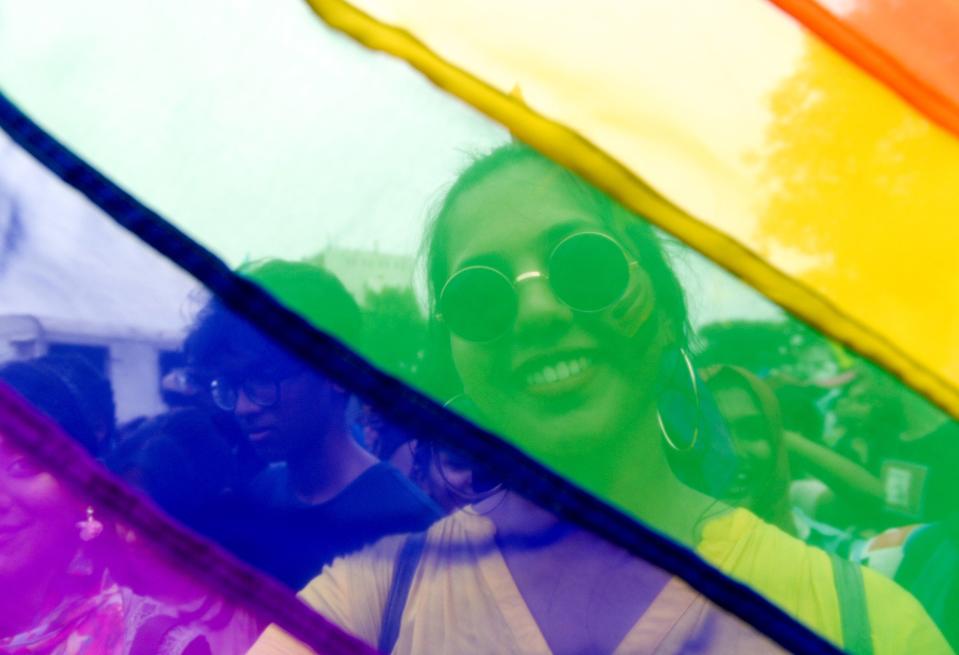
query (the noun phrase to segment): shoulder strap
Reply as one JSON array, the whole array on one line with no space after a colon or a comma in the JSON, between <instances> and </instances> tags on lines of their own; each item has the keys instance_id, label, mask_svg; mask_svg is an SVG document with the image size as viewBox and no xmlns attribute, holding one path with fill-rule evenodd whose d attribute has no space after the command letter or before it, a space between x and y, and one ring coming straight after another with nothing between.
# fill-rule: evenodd
<instances>
[{"instance_id":1,"label":"shoulder strap","mask_svg":"<svg viewBox=\"0 0 959 655\"><path fill-rule=\"evenodd\" d=\"M377 648L380 653L391 653L398 637L401 619L407 600L413 577L420 561L426 539L426 531L409 534L406 538L397 556L392 580L383 614Z\"/></svg>"},{"instance_id":2,"label":"shoulder strap","mask_svg":"<svg viewBox=\"0 0 959 655\"><path fill-rule=\"evenodd\" d=\"M860 655L873 655L873 645L862 571L859 564L841 558L834 554L830 553L839 607L843 641L843 650Z\"/></svg>"}]
</instances>

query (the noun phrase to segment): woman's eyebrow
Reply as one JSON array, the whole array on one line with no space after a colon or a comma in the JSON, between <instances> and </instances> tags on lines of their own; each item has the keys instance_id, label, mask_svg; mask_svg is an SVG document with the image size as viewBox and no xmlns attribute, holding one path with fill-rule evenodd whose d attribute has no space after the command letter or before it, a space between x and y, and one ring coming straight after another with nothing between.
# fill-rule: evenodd
<instances>
[{"instance_id":1,"label":"woman's eyebrow","mask_svg":"<svg viewBox=\"0 0 959 655\"><path fill-rule=\"evenodd\" d=\"M600 226L596 225L592 222L584 218L572 217L556 224L543 232L539 239L541 243L548 245L556 243L566 237L586 228L596 231L601 230Z\"/></svg>"},{"instance_id":2,"label":"woman's eyebrow","mask_svg":"<svg viewBox=\"0 0 959 655\"><path fill-rule=\"evenodd\" d=\"M456 270L461 270L467 267L474 266L487 266L507 273L510 269L508 261L502 254L496 251L490 251L488 252L480 253L471 256L459 263Z\"/></svg>"}]
</instances>

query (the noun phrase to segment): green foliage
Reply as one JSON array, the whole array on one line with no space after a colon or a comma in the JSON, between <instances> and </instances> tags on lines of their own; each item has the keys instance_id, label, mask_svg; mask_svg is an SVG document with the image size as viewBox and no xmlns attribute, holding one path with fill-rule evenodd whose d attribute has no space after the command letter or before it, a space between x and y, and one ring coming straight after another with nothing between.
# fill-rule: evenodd
<instances>
[{"instance_id":1,"label":"green foliage","mask_svg":"<svg viewBox=\"0 0 959 655\"><path fill-rule=\"evenodd\" d=\"M362 304L364 315L364 353L374 364L414 385L419 385L427 337L427 322L410 288L388 287L378 291L367 290Z\"/></svg>"}]
</instances>

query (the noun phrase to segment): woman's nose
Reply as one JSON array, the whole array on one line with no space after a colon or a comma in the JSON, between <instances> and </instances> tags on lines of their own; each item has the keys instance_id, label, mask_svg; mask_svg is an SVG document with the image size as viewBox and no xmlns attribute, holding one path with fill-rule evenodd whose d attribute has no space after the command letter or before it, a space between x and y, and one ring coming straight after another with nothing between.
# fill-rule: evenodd
<instances>
[{"instance_id":1,"label":"woman's nose","mask_svg":"<svg viewBox=\"0 0 959 655\"><path fill-rule=\"evenodd\" d=\"M573 318L571 309L557 298L548 281L542 274L527 274L519 275L515 286L517 297L517 308L516 331L518 336L523 337L541 338L543 334L565 326L572 322Z\"/></svg>"}]
</instances>

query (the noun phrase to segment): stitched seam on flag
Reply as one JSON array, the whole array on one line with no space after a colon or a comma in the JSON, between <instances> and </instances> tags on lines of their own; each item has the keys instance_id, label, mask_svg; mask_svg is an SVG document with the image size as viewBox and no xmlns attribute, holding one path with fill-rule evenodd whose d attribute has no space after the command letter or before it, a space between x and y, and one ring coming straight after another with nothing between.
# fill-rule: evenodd
<instances>
[{"instance_id":1,"label":"stitched seam on flag","mask_svg":"<svg viewBox=\"0 0 959 655\"><path fill-rule=\"evenodd\" d=\"M813 0L767 0L800 23L868 74L879 81L932 121L955 136L959 136L959 110L954 101L940 91L937 87L922 80L907 66L876 42L850 26Z\"/></svg>"},{"instance_id":2,"label":"stitched seam on flag","mask_svg":"<svg viewBox=\"0 0 959 655\"><path fill-rule=\"evenodd\" d=\"M897 344L850 316L813 288L775 268L753 250L684 211L653 189L638 175L576 131L535 111L517 98L503 93L470 73L445 60L407 31L381 22L342 0L306 0L319 16L333 28L343 32L369 48L385 52L405 60L439 87L464 101L506 127L516 136L567 168L574 171L656 225L675 236L805 322L877 363L955 417L959 419L959 391L953 383L916 360Z\"/></svg>"},{"instance_id":3,"label":"stitched seam on flag","mask_svg":"<svg viewBox=\"0 0 959 655\"><path fill-rule=\"evenodd\" d=\"M290 590L230 556L218 547L199 538L174 522L112 475L97 465L53 420L39 412L5 383L0 383L0 430L36 459L96 510L119 516L140 535L163 547L166 554L194 578L203 582L238 606L253 609L255 613L281 626L292 635L320 652L350 655L375 652L361 641L324 619L298 599Z\"/></svg>"},{"instance_id":4,"label":"stitched seam on flag","mask_svg":"<svg viewBox=\"0 0 959 655\"><path fill-rule=\"evenodd\" d=\"M740 617L789 650L799 652L840 653L839 649L747 585L727 577L692 551L658 533L563 478L508 443L451 412L404 383L375 368L338 341L313 327L298 315L286 309L267 292L236 274L210 253L103 176L32 122L0 93L0 127L38 161L93 202L119 224L203 283L228 306L328 377L364 397L389 419L399 425L443 437L510 482L512 487L555 514L576 523L654 565L680 577L714 603ZM107 474L94 470L93 481L113 480ZM133 503L137 498L127 492Z\"/></svg>"}]
</instances>

